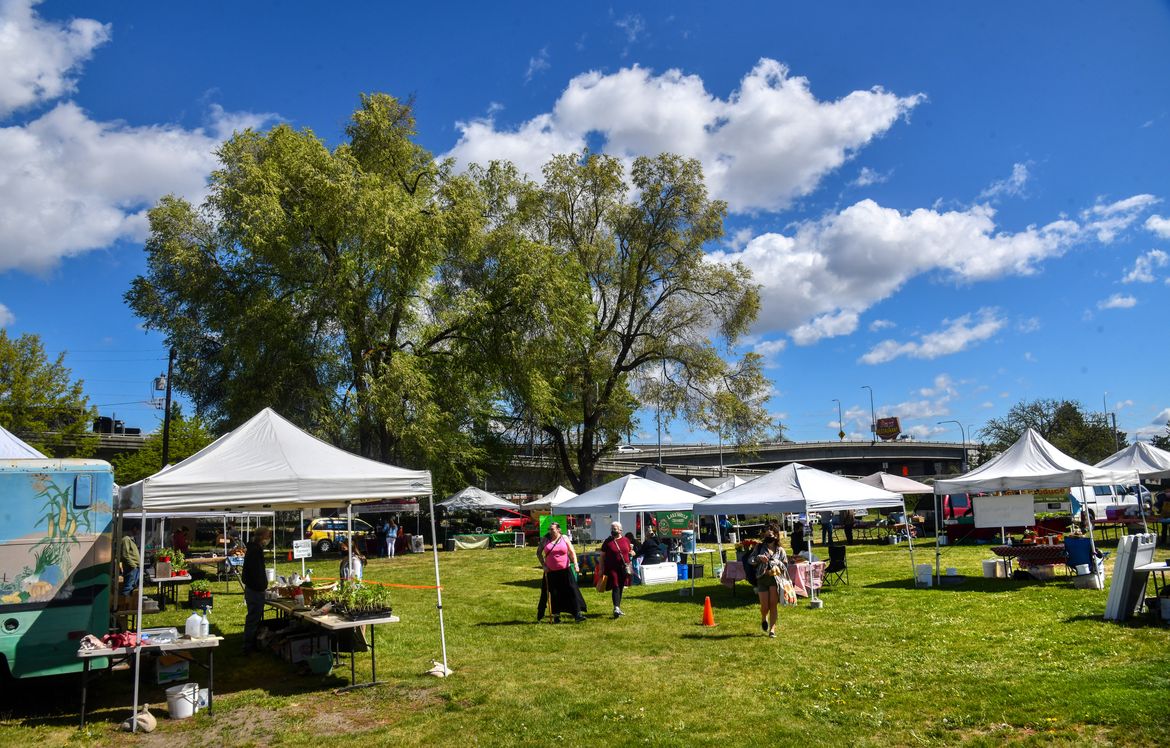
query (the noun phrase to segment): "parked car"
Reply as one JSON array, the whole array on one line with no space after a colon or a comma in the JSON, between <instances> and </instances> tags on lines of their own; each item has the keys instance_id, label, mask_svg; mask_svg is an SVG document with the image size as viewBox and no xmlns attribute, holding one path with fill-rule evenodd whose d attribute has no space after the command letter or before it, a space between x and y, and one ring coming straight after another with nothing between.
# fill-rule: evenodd
<instances>
[{"instance_id":1,"label":"parked car","mask_svg":"<svg viewBox=\"0 0 1170 748\"><path fill-rule=\"evenodd\" d=\"M973 510L970 498L967 494L951 494L943 496L943 519L957 519L969 516L973 516Z\"/></svg>"},{"instance_id":2,"label":"parked car","mask_svg":"<svg viewBox=\"0 0 1170 748\"><path fill-rule=\"evenodd\" d=\"M622 444L617 447L616 451L620 454L638 453L642 452L642 450L632 445L626 444Z\"/></svg>"},{"instance_id":3,"label":"parked car","mask_svg":"<svg viewBox=\"0 0 1170 748\"><path fill-rule=\"evenodd\" d=\"M312 541L317 553L326 553L339 547L340 542L348 535L347 519L341 517L329 518L321 517L310 521L307 525L304 538ZM353 533L356 538L362 539L375 534L375 530L369 523L357 518L353 518Z\"/></svg>"}]
</instances>

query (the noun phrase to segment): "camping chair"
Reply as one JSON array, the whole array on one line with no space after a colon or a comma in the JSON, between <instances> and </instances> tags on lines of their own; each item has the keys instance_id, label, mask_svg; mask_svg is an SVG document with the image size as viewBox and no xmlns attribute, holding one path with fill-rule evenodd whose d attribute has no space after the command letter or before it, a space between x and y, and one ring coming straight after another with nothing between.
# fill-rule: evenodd
<instances>
[{"instance_id":1,"label":"camping chair","mask_svg":"<svg viewBox=\"0 0 1170 748\"><path fill-rule=\"evenodd\" d=\"M1099 559L1093 556L1091 543L1088 537L1068 537L1064 540L1066 552L1066 566L1070 574L1076 575L1076 566L1083 564L1088 565L1091 573L1096 573L1101 567L1101 563L1108 554L1104 553Z\"/></svg>"},{"instance_id":2,"label":"camping chair","mask_svg":"<svg viewBox=\"0 0 1170 748\"><path fill-rule=\"evenodd\" d=\"M847 546L843 544L831 544L828 548L829 561L824 570L824 579L826 584L833 585L833 576L839 582L848 583L848 569L846 559L846 554Z\"/></svg>"}]
</instances>

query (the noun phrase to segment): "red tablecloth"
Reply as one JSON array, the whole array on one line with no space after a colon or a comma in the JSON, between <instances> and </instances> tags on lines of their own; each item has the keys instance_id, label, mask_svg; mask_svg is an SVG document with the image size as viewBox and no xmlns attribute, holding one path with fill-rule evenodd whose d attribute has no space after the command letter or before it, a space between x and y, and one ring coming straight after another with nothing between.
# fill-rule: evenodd
<instances>
[{"instance_id":1,"label":"red tablecloth","mask_svg":"<svg viewBox=\"0 0 1170 748\"><path fill-rule=\"evenodd\" d=\"M1023 565L1040 565L1063 564L1068 556L1063 545L1013 545L1011 546L997 546L992 548L992 552L1001 557L1017 559Z\"/></svg>"},{"instance_id":2,"label":"red tablecloth","mask_svg":"<svg viewBox=\"0 0 1170 748\"><path fill-rule=\"evenodd\" d=\"M798 595L804 597L808 597L808 563L803 561L798 563L789 563L788 572ZM733 587L736 581L745 579L743 563L739 561L728 561L724 566L720 581L726 586ZM822 587L825 564L822 560L813 563L812 574L812 587L818 590Z\"/></svg>"}]
</instances>

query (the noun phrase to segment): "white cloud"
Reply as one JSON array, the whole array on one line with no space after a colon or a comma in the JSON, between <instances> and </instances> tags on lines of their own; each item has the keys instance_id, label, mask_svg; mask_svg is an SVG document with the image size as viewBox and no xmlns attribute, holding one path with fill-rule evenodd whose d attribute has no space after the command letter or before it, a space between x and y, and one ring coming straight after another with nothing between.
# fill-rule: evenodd
<instances>
[{"instance_id":1,"label":"white cloud","mask_svg":"<svg viewBox=\"0 0 1170 748\"><path fill-rule=\"evenodd\" d=\"M792 338L797 345L809 345L825 337L832 337L850 334L855 331L858 325L858 316L856 312L841 310L836 312L823 314L804 324L800 325L791 331Z\"/></svg>"},{"instance_id":2,"label":"white cloud","mask_svg":"<svg viewBox=\"0 0 1170 748\"><path fill-rule=\"evenodd\" d=\"M1170 406L1159 412L1147 425L1139 428L1133 432L1135 439L1144 440L1149 440L1156 436L1161 436L1166 434L1166 428L1170 423Z\"/></svg>"},{"instance_id":3,"label":"white cloud","mask_svg":"<svg viewBox=\"0 0 1170 748\"><path fill-rule=\"evenodd\" d=\"M88 60L94 49L109 40L109 27L91 19L73 19L66 23L47 21L39 17L34 10L37 0L6 0L0 4L0 119L15 111L59 98L74 91L76 82L73 76L80 64Z\"/></svg>"},{"instance_id":4,"label":"white cloud","mask_svg":"<svg viewBox=\"0 0 1170 748\"><path fill-rule=\"evenodd\" d=\"M983 401L979 406L980 408L985 409L991 409L996 407L995 403L988 401Z\"/></svg>"},{"instance_id":5,"label":"white cloud","mask_svg":"<svg viewBox=\"0 0 1170 748\"><path fill-rule=\"evenodd\" d=\"M754 344L753 348L754 352L767 359L774 357L777 354L784 351L787 346L787 341L783 340L764 340Z\"/></svg>"},{"instance_id":6,"label":"white cloud","mask_svg":"<svg viewBox=\"0 0 1170 748\"><path fill-rule=\"evenodd\" d=\"M206 177L215 164L214 150L233 127L257 121L254 116L230 115L213 108L210 127L188 130L172 125L133 127L119 123L91 121L77 105L66 101L27 124L0 129L0 212L0 271L16 268L42 272L63 258L124 240L142 240L147 232L145 209L168 192L199 201L206 190Z\"/></svg>"},{"instance_id":7,"label":"white cloud","mask_svg":"<svg viewBox=\"0 0 1170 748\"><path fill-rule=\"evenodd\" d=\"M881 173L868 167L862 167L858 175L849 185L856 187L863 187L886 182L889 178L889 173Z\"/></svg>"},{"instance_id":8,"label":"white cloud","mask_svg":"<svg viewBox=\"0 0 1170 748\"><path fill-rule=\"evenodd\" d=\"M884 363L905 356L921 359L932 359L962 351L974 344L990 338L1005 326L1006 320L998 314L997 310L988 308L978 311L978 319L973 320L972 315L967 314L953 320L943 320L944 329L921 336L920 342L898 342L894 340L883 340L858 360L863 363L874 364Z\"/></svg>"},{"instance_id":9,"label":"white cloud","mask_svg":"<svg viewBox=\"0 0 1170 748\"><path fill-rule=\"evenodd\" d=\"M1062 220L1012 233L998 230L992 207L978 206L960 211L918 209L906 214L864 199L836 214L800 224L791 235L768 233L755 237L739 252L713 252L708 256L714 261L743 261L761 285L762 308L757 327L761 330L791 330L800 327L804 341L853 331L849 323L861 312L898 291L910 278L938 270L959 281L986 280L1009 274L1031 275L1041 260L1060 255L1079 238L1080 226L1074 221Z\"/></svg>"},{"instance_id":10,"label":"white cloud","mask_svg":"<svg viewBox=\"0 0 1170 748\"><path fill-rule=\"evenodd\" d=\"M1036 363L1037 360L1034 354L1030 351L1025 351L1022 356L1025 362L1030 363Z\"/></svg>"},{"instance_id":11,"label":"white cloud","mask_svg":"<svg viewBox=\"0 0 1170 748\"><path fill-rule=\"evenodd\" d=\"M1103 243L1111 243L1118 234L1131 226L1145 210L1160 202L1158 198L1149 194L1140 194L1110 203L1099 202L1091 208L1082 212L1086 230L1096 234L1096 238Z\"/></svg>"},{"instance_id":12,"label":"white cloud","mask_svg":"<svg viewBox=\"0 0 1170 748\"><path fill-rule=\"evenodd\" d=\"M890 320L884 319L876 319L868 325L868 329L873 332L882 331L880 330L896 327L896 323Z\"/></svg>"},{"instance_id":13,"label":"white cloud","mask_svg":"<svg viewBox=\"0 0 1170 748\"><path fill-rule=\"evenodd\" d=\"M1137 303L1136 298L1130 295L1114 294L1108 298L1097 303L1097 309L1126 309L1134 307Z\"/></svg>"},{"instance_id":14,"label":"white cloud","mask_svg":"<svg viewBox=\"0 0 1170 748\"><path fill-rule=\"evenodd\" d=\"M13 324L16 320L15 316L7 306L3 304L0 304L0 327L7 327Z\"/></svg>"},{"instance_id":15,"label":"white cloud","mask_svg":"<svg viewBox=\"0 0 1170 748\"><path fill-rule=\"evenodd\" d=\"M638 14L629 14L613 22L623 33L628 44L634 43L645 29L645 25L643 19Z\"/></svg>"},{"instance_id":16,"label":"white cloud","mask_svg":"<svg viewBox=\"0 0 1170 748\"><path fill-rule=\"evenodd\" d=\"M1122 283L1141 282L1149 283L1155 280L1153 269L1167 266L1170 261L1170 255L1161 250L1154 249L1139 257L1135 260L1133 268L1122 278Z\"/></svg>"},{"instance_id":17,"label":"white cloud","mask_svg":"<svg viewBox=\"0 0 1170 748\"><path fill-rule=\"evenodd\" d=\"M732 211L778 210L816 188L823 176L840 167L854 152L885 132L923 100L919 95L900 97L878 88L854 91L836 101L819 101L811 92L808 79L790 75L786 65L762 58L725 100L708 93L701 78L673 69L657 75L637 65L609 74L587 72L572 79L551 110L509 129L499 129L492 116L460 123L461 138L447 154L463 166L505 157L534 177L551 155L582 151L591 132L604 137L603 151L627 160L639 155L654 155L666 151L701 160L711 194L729 202Z\"/></svg>"},{"instance_id":18,"label":"white cloud","mask_svg":"<svg viewBox=\"0 0 1170 748\"><path fill-rule=\"evenodd\" d=\"M933 386L920 388L918 392L922 397L931 397L946 396L949 398L957 394L957 390L951 377L946 374L938 374L933 381Z\"/></svg>"},{"instance_id":19,"label":"white cloud","mask_svg":"<svg viewBox=\"0 0 1170 748\"><path fill-rule=\"evenodd\" d=\"M1114 411L1120 411L1125 409L1134 405L1134 401L1130 399L1119 401L1114 405Z\"/></svg>"},{"instance_id":20,"label":"white cloud","mask_svg":"<svg viewBox=\"0 0 1170 748\"><path fill-rule=\"evenodd\" d=\"M1170 239L1170 218L1166 218L1159 215L1150 215L1144 224L1146 229L1161 237Z\"/></svg>"},{"instance_id":21,"label":"white cloud","mask_svg":"<svg viewBox=\"0 0 1170 748\"><path fill-rule=\"evenodd\" d=\"M1014 163L1011 175L1005 179L994 182L987 188L981 192L978 199L994 201L1004 197L1014 197L1022 195L1026 184L1030 176L1027 165L1022 163Z\"/></svg>"},{"instance_id":22,"label":"white cloud","mask_svg":"<svg viewBox=\"0 0 1170 748\"><path fill-rule=\"evenodd\" d=\"M549 60L548 49L546 45L536 56L530 58L524 77L525 83L530 82L535 75L540 72L546 70L550 67Z\"/></svg>"},{"instance_id":23,"label":"white cloud","mask_svg":"<svg viewBox=\"0 0 1170 748\"><path fill-rule=\"evenodd\" d=\"M1017 324L1017 330L1022 333L1026 334L1038 331L1041 327L1041 321L1036 317L1029 318L1020 320Z\"/></svg>"}]
</instances>

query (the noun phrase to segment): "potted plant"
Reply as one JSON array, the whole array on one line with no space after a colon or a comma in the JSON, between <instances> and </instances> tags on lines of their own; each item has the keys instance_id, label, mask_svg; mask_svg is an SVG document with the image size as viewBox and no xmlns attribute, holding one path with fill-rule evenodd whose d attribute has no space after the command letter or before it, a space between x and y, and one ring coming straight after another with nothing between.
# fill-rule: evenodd
<instances>
[{"instance_id":1,"label":"potted plant","mask_svg":"<svg viewBox=\"0 0 1170 748\"><path fill-rule=\"evenodd\" d=\"M389 590L379 585L346 584L334 590L319 592L316 596L316 602L321 604L332 603L332 612L356 620L386 616L392 612Z\"/></svg>"},{"instance_id":2,"label":"potted plant","mask_svg":"<svg viewBox=\"0 0 1170 748\"><path fill-rule=\"evenodd\" d=\"M172 576L184 576L187 572L187 565L185 555L177 549L169 549L171 567L172 571Z\"/></svg>"},{"instance_id":3,"label":"potted plant","mask_svg":"<svg viewBox=\"0 0 1170 748\"><path fill-rule=\"evenodd\" d=\"M208 608L213 607L213 598L210 581L202 579L193 581L189 588L188 600L189 606L194 609Z\"/></svg>"}]
</instances>

